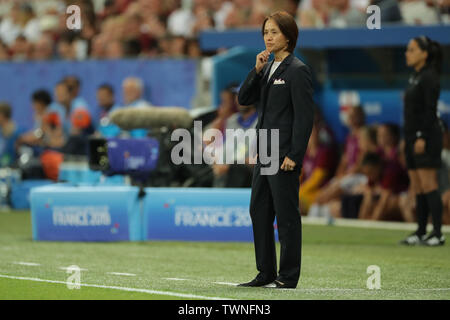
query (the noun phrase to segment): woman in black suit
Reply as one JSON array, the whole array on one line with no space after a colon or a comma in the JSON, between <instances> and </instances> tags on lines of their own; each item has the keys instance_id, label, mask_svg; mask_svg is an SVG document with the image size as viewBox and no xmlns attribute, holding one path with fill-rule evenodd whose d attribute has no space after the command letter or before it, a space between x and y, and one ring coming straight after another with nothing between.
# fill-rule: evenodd
<instances>
[{"instance_id":1,"label":"woman in black suit","mask_svg":"<svg viewBox=\"0 0 450 320\"><path fill-rule=\"evenodd\" d=\"M259 273L253 281L239 285L250 287L267 286L279 288L296 288L299 279L301 262L301 221L299 207L299 179L303 159L312 129L314 108L312 84L309 68L293 54L297 41L298 29L293 17L286 12L276 12L265 19L261 29L266 49L257 55L256 64L241 87L238 98L241 105L256 105L258 110L257 139L258 157L253 173L250 212L253 228L256 263ZM273 224L276 216L280 244L281 248L279 273L277 275L277 265ZM267 130L268 136L277 128L279 135L279 141L273 145L270 138L264 144L259 134L263 129ZM264 155L278 153L276 172L267 172L267 162ZM269 57L273 52L275 59L269 62ZM267 144L268 154L263 148Z\"/></svg>"},{"instance_id":2,"label":"woman in black suit","mask_svg":"<svg viewBox=\"0 0 450 320\"><path fill-rule=\"evenodd\" d=\"M414 68L414 72L411 76L404 95L404 122L405 156L412 190L416 195L416 210L418 225L418 230L406 238L401 243L407 245L413 245L422 244L432 246L443 245L445 240L441 232L442 218L442 203L438 187L437 171L441 166L442 137L443 133L437 114L437 104L440 93L440 83L439 79L442 66L442 54L440 44L424 36L411 39L408 45L406 53L406 61L408 66ZM426 228L430 211L433 223L433 231L426 236Z\"/></svg>"}]
</instances>

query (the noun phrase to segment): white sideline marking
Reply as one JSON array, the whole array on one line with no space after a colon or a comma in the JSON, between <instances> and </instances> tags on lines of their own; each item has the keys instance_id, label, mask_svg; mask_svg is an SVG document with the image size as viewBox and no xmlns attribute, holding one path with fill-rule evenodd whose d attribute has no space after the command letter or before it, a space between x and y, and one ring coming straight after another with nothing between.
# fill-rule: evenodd
<instances>
[{"instance_id":1,"label":"white sideline marking","mask_svg":"<svg viewBox=\"0 0 450 320\"><path fill-rule=\"evenodd\" d=\"M136 292L151 294L171 296L183 298L199 299L212 300L231 300L233 299L218 297L213 297L197 295L172 292L146 289L134 288L101 285L93 284L89 284L81 283L79 286L90 287L119 290L121 291ZM4 275L0 274L0 278L4 278L18 280L22 280L40 282L62 284L67 284L69 283L64 281L50 280L43 279L37 278L23 277Z\"/></svg>"},{"instance_id":2,"label":"white sideline marking","mask_svg":"<svg viewBox=\"0 0 450 320\"><path fill-rule=\"evenodd\" d=\"M13 262L13 264L28 266L39 266L42 264L30 262L22 262L18 261L20 262Z\"/></svg>"},{"instance_id":3,"label":"white sideline marking","mask_svg":"<svg viewBox=\"0 0 450 320\"><path fill-rule=\"evenodd\" d=\"M235 286L239 285L237 283L221 282L212 282L215 284L224 285Z\"/></svg>"},{"instance_id":4,"label":"white sideline marking","mask_svg":"<svg viewBox=\"0 0 450 320\"><path fill-rule=\"evenodd\" d=\"M73 268L67 267L59 267L60 270L70 270L68 269L73 270ZM78 269L81 271L88 271L88 269L80 268Z\"/></svg>"},{"instance_id":5,"label":"white sideline marking","mask_svg":"<svg viewBox=\"0 0 450 320\"><path fill-rule=\"evenodd\" d=\"M287 291L326 291L351 291L349 292L356 291L363 291L372 292L385 291L383 292L390 291L395 291L397 290L388 289L372 290L361 288L304 288L298 287L300 288L292 289L282 289L280 290ZM399 289L402 290L409 291L407 290L416 291L450 291L450 288L410 288L406 289ZM235 286L239 285L237 283L221 282L213 282L211 283L222 285ZM279 290L281 289L276 289Z\"/></svg>"},{"instance_id":6,"label":"white sideline marking","mask_svg":"<svg viewBox=\"0 0 450 320\"><path fill-rule=\"evenodd\" d=\"M164 280L177 281L191 281L190 279L176 278L163 278Z\"/></svg>"},{"instance_id":7,"label":"white sideline marking","mask_svg":"<svg viewBox=\"0 0 450 320\"><path fill-rule=\"evenodd\" d=\"M111 272L110 272L107 272L107 274L122 276L136 276L136 274L128 273Z\"/></svg>"}]
</instances>

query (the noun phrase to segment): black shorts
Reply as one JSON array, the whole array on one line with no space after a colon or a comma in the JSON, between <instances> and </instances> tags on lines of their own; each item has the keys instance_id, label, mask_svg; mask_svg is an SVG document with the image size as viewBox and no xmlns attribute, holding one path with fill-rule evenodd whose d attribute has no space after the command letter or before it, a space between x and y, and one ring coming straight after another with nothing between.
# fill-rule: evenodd
<instances>
[{"instance_id":1,"label":"black shorts","mask_svg":"<svg viewBox=\"0 0 450 320\"><path fill-rule=\"evenodd\" d=\"M442 135L442 131L440 126L436 126L436 128L432 130L432 132L425 137L425 152L422 154L416 154L414 151L414 144L417 137L407 136L405 138L405 156L407 168L411 170L422 168L430 168L439 169L441 166L441 154L443 146Z\"/></svg>"}]
</instances>

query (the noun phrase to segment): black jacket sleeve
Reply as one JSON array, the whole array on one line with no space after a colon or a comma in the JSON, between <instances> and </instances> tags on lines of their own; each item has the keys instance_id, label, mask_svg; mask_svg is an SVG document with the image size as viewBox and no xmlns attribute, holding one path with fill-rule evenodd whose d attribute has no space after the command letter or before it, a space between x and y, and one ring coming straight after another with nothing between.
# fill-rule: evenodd
<instances>
[{"instance_id":1,"label":"black jacket sleeve","mask_svg":"<svg viewBox=\"0 0 450 320\"><path fill-rule=\"evenodd\" d=\"M314 113L314 107L312 81L309 68L305 65L295 71L292 78L290 90L292 99L294 119L293 121L292 140L291 150L288 152L287 157L292 160L298 165L301 165L306 151L313 125Z\"/></svg>"},{"instance_id":2,"label":"black jacket sleeve","mask_svg":"<svg viewBox=\"0 0 450 320\"><path fill-rule=\"evenodd\" d=\"M257 73L255 68L253 68L248 75L246 79L242 85L239 91L238 98L239 104L244 106L256 104L260 98L260 94L261 86L260 82L262 78L261 72Z\"/></svg>"}]
</instances>

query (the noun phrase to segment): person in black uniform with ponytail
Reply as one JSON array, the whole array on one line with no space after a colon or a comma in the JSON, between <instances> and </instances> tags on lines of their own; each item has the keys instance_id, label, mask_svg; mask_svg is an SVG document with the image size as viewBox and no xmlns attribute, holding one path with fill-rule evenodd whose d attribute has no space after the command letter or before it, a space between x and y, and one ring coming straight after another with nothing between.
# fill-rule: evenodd
<instances>
[{"instance_id":1,"label":"person in black uniform with ponytail","mask_svg":"<svg viewBox=\"0 0 450 320\"><path fill-rule=\"evenodd\" d=\"M415 245L419 244L431 246L443 245L445 240L441 232L443 206L438 188L437 172L441 165L442 137L442 129L437 113L437 104L440 93L440 74L442 67L442 56L441 45L425 36L420 36L410 40L406 53L406 62L408 66L414 68L414 72L409 79L409 83L404 94L404 122L405 156L412 190L416 195L416 210L418 226L418 230L400 242L406 245ZM426 230L429 212L432 215L433 229L431 233L426 236Z\"/></svg>"}]
</instances>

